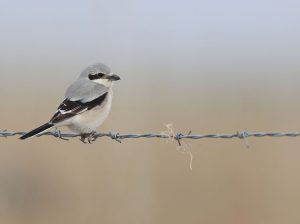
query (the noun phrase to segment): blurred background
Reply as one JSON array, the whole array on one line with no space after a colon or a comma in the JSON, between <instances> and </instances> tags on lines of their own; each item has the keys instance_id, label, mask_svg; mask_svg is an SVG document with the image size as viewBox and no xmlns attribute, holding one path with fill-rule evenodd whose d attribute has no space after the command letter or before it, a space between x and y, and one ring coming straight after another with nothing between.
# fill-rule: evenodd
<instances>
[{"instance_id":1,"label":"blurred background","mask_svg":"<svg viewBox=\"0 0 300 224\"><path fill-rule=\"evenodd\" d=\"M136 133L161 132L166 130L166 124L172 123L174 132L213 133L233 133L237 131L299 131L300 31L300 2L291 0L214 1L162 1L156 0L98 1L94 0L80 1L28 1L0 0L0 96L1 104L0 129L28 131L47 121L62 100L67 86L76 79L85 67L96 62L105 62L123 79L114 86L114 97L111 115L98 131L105 132ZM300 138L249 138L249 150L241 140L206 139L184 141L184 148L193 154L193 171L189 169L190 158L188 153L181 153L176 144L159 139L129 139L119 143L106 138L99 139L92 145L84 145L78 140L63 141L52 137L44 137L21 141L14 137L0 139L0 223L13 224L80 223L122 223L126 224L139 223L209 223L256 223L300 223L300 185Z\"/></svg>"}]
</instances>

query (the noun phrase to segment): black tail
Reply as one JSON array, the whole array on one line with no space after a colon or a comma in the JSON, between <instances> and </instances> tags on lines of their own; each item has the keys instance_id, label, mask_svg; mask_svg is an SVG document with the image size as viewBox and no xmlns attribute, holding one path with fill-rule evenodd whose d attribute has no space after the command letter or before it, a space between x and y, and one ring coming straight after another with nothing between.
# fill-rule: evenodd
<instances>
[{"instance_id":1,"label":"black tail","mask_svg":"<svg viewBox=\"0 0 300 224\"><path fill-rule=\"evenodd\" d=\"M20 137L21 140L23 140L36 135L47 130L48 129L54 126L54 125L50 123L47 123L27 133Z\"/></svg>"}]
</instances>

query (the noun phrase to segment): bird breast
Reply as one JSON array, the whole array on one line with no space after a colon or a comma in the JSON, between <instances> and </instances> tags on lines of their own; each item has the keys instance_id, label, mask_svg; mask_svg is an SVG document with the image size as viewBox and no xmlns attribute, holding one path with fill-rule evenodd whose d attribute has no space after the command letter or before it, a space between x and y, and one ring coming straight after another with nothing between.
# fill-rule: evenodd
<instances>
[{"instance_id":1,"label":"bird breast","mask_svg":"<svg viewBox=\"0 0 300 224\"><path fill-rule=\"evenodd\" d=\"M96 130L105 120L110 112L112 100L112 91L109 91L107 95L105 100L100 104L102 105L97 106L90 110L88 110L84 112L73 117L68 126L72 131L79 133L89 133Z\"/></svg>"}]
</instances>

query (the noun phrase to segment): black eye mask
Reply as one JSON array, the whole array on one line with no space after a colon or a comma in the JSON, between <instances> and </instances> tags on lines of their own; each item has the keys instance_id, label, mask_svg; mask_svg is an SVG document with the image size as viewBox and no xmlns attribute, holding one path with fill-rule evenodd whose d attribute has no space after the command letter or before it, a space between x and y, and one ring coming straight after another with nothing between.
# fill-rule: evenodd
<instances>
[{"instance_id":1,"label":"black eye mask","mask_svg":"<svg viewBox=\"0 0 300 224\"><path fill-rule=\"evenodd\" d=\"M106 75L102 73L99 73L95 74L91 75L93 74L89 74L88 78L91 80L99 79L106 76Z\"/></svg>"}]
</instances>

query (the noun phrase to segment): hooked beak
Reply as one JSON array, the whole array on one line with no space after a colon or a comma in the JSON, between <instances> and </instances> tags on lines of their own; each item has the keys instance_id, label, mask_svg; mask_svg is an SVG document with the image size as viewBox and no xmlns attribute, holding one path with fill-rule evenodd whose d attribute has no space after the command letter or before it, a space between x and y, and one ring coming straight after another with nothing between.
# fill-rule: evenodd
<instances>
[{"instance_id":1,"label":"hooked beak","mask_svg":"<svg viewBox=\"0 0 300 224\"><path fill-rule=\"evenodd\" d=\"M115 81L120 80L120 77L117 75L114 74L108 77L108 79L112 81Z\"/></svg>"}]
</instances>

